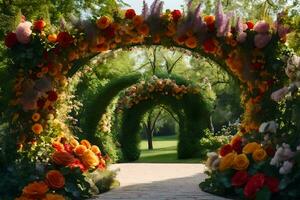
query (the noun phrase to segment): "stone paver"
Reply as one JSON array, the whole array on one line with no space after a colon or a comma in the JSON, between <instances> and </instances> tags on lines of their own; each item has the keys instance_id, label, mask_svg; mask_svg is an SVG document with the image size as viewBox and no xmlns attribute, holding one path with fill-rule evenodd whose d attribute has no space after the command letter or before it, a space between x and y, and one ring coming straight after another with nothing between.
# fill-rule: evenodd
<instances>
[{"instance_id":1,"label":"stone paver","mask_svg":"<svg viewBox=\"0 0 300 200\"><path fill-rule=\"evenodd\" d=\"M206 176L204 173L204 165L200 164L141 164L132 163L128 164L116 164L111 166L111 169L115 170L119 169L117 178L120 181L121 187L100 195L93 200L171 200L175 199L180 200L224 200L226 199L211 195L200 190L198 185Z\"/></svg>"}]
</instances>

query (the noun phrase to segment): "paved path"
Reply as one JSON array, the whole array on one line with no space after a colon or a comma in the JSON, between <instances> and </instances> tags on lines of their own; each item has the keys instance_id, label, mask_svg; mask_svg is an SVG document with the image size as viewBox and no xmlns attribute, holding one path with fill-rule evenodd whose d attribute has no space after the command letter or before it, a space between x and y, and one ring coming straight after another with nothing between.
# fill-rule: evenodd
<instances>
[{"instance_id":1,"label":"paved path","mask_svg":"<svg viewBox=\"0 0 300 200\"><path fill-rule=\"evenodd\" d=\"M204 165L200 164L140 164L133 163L129 164L118 164L112 165L111 169L120 169L117 179L120 181L121 187L100 195L93 200L121 200L119 199L128 200L171 200L175 199L180 200L225 200L225 199L208 194L200 190L198 184L206 177L204 173Z\"/></svg>"}]
</instances>

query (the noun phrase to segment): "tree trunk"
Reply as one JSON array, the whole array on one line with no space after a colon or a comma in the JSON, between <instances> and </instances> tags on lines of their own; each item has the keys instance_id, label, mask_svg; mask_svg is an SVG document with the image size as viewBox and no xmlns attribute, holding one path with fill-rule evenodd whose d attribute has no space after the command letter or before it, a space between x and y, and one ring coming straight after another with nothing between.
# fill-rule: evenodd
<instances>
[{"instance_id":1,"label":"tree trunk","mask_svg":"<svg viewBox=\"0 0 300 200\"><path fill-rule=\"evenodd\" d=\"M151 131L147 131L147 135L148 145L148 150L153 150L153 132Z\"/></svg>"}]
</instances>

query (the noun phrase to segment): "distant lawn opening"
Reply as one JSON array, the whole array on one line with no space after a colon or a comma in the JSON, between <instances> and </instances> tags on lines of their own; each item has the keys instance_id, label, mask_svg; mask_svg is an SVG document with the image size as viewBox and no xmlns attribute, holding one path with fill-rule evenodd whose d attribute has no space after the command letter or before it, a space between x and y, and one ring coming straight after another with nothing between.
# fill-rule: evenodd
<instances>
[{"instance_id":1,"label":"distant lawn opening","mask_svg":"<svg viewBox=\"0 0 300 200\"><path fill-rule=\"evenodd\" d=\"M176 135L171 135L173 136L154 136L153 141L153 145L154 149L152 150L148 150L148 145L147 140L142 140L141 145L140 143L141 154L140 159L134 162L139 163L199 163L203 161L201 158L183 159L178 159L177 154L177 146L178 140Z\"/></svg>"}]
</instances>

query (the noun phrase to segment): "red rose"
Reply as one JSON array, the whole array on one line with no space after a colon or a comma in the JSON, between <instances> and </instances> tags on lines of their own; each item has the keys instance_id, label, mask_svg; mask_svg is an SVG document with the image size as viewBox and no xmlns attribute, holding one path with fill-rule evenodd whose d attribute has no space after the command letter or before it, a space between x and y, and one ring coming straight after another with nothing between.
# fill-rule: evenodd
<instances>
[{"instance_id":1,"label":"red rose","mask_svg":"<svg viewBox=\"0 0 300 200\"><path fill-rule=\"evenodd\" d=\"M269 157L273 157L275 154L275 150L270 146L269 146L265 149L267 153L267 154Z\"/></svg>"},{"instance_id":2,"label":"red rose","mask_svg":"<svg viewBox=\"0 0 300 200\"><path fill-rule=\"evenodd\" d=\"M115 35L115 28L114 27L110 25L110 26L103 30L105 37L109 39L113 38Z\"/></svg>"},{"instance_id":3,"label":"red rose","mask_svg":"<svg viewBox=\"0 0 300 200\"><path fill-rule=\"evenodd\" d=\"M214 32L215 28L215 23L211 23L213 24L207 24L207 27L210 32Z\"/></svg>"},{"instance_id":4,"label":"red rose","mask_svg":"<svg viewBox=\"0 0 300 200\"><path fill-rule=\"evenodd\" d=\"M248 27L248 29L251 29L249 30L253 29L254 25L254 23L250 21L246 22L246 23Z\"/></svg>"},{"instance_id":5,"label":"red rose","mask_svg":"<svg viewBox=\"0 0 300 200\"><path fill-rule=\"evenodd\" d=\"M70 169L78 168L83 172L87 170L84 165L83 165L79 159L75 159L73 162L68 165L68 167L72 168Z\"/></svg>"},{"instance_id":6,"label":"red rose","mask_svg":"<svg viewBox=\"0 0 300 200\"><path fill-rule=\"evenodd\" d=\"M43 31L43 30L46 25L45 21L41 19L34 22L34 30L41 31L39 32Z\"/></svg>"},{"instance_id":7,"label":"red rose","mask_svg":"<svg viewBox=\"0 0 300 200\"><path fill-rule=\"evenodd\" d=\"M266 177L265 181L265 185L268 187L271 192L275 193L279 191L279 180L277 178L273 177Z\"/></svg>"},{"instance_id":8,"label":"red rose","mask_svg":"<svg viewBox=\"0 0 300 200\"><path fill-rule=\"evenodd\" d=\"M237 152L238 154L242 153L242 139L243 138L239 137L237 138L233 141L232 142L232 146L233 150Z\"/></svg>"},{"instance_id":9,"label":"red rose","mask_svg":"<svg viewBox=\"0 0 300 200\"><path fill-rule=\"evenodd\" d=\"M182 15L180 10L173 10L171 13L173 20L173 21L178 22Z\"/></svg>"},{"instance_id":10,"label":"red rose","mask_svg":"<svg viewBox=\"0 0 300 200\"><path fill-rule=\"evenodd\" d=\"M73 149L71 145L69 144L65 144L63 145L65 150L66 151L71 154L73 153Z\"/></svg>"},{"instance_id":11,"label":"red rose","mask_svg":"<svg viewBox=\"0 0 300 200\"><path fill-rule=\"evenodd\" d=\"M250 178L250 179L247 183L244 189L244 193L245 197L250 198L254 198L257 192L264 186L265 178L264 174L260 173L258 173L256 174Z\"/></svg>"},{"instance_id":12,"label":"red rose","mask_svg":"<svg viewBox=\"0 0 300 200\"><path fill-rule=\"evenodd\" d=\"M18 42L16 34L12 32L11 32L7 34L5 38L5 45L9 48L11 48L15 46Z\"/></svg>"},{"instance_id":13,"label":"red rose","mask_svg":"<svg viewBox=\"0 0 300 200\"><path fill-rule=\"evenodd\" d=\"M56 92L54 91L50 91L46 93L48 94L48 100L54 102L58 99L58 96Z\"/></svg>"},{"instance_id":14,"label":"red rose","mask_svg":"<svg viewBox=\"0 0 300 200\"><path fill-rule=\"evenodd\" d=\"M39 99L37 102L37 106L40 110L41 109L43 108L45 104L45 100L43 99Z\"/></svg>"},{"instance_id":15,"label":"red rose","mask_svg":"<svg viewBox=\"0 0 300 200\"><path fill-rule=\"evenodd\" d=\"M206 39L203 44L204 51L208 53L212 53L216 51L216 46L213 39Z\"/></svg>"},{"instance_id":16,"label":"red rose","mask_svg":"<svg viewBox=\"0 0 300 200\"><path fill-rule=\"evenodd\" d=\"M231 182L233 186L238 187L243 186L248 180L249 176L247 172L248 171L237 171L233 177L232 176Z\"/></svg>"},{"instance_id":17,"label":"red rose","mask_svg":"<svg viewBox=\"0 0 300 200\"><path fill-rule=\"evenodd\" d=\"M136 15L135 10L133 9L128 9L125 14L125 18L128 19L133 19Z\"/></svg>"},{"instance_id":18,"label":"red rose","mask_svg":"<svg viewBox=\"0 0 300 200\"><path fill-rule=\"evenodd\" d=\"M229 144L225 144L227 145L222 146L220 150L220 155L223 157L227 155L227 154L232 152L233 150L232 146Z\"/></svg>"},{"instance_id":19,"label":"red rose","mask_svg":"<svg viewBox=\"0 0 300 200\"><path fill-rule=\"evenodd\" d=\"M61 47L66 48L71 45L74 41L73 37L67 32L60 32L57 37L57 41L58 43Z\"/></svg>"}]
</instances>

